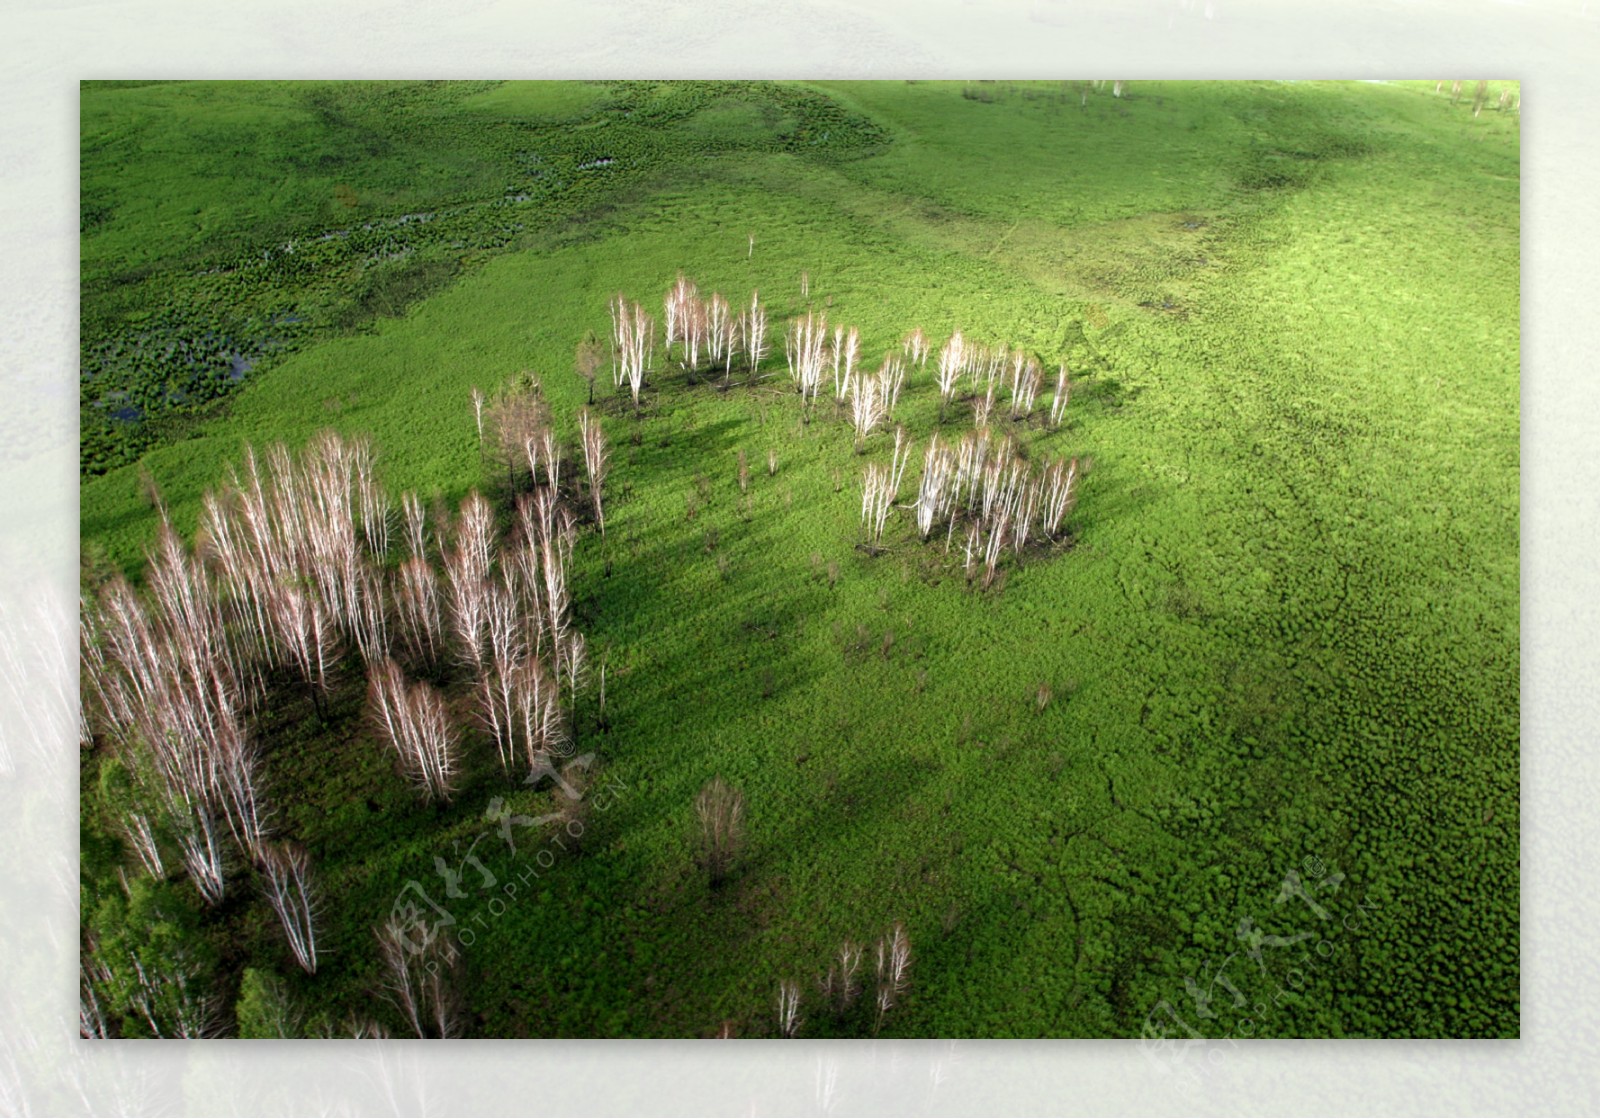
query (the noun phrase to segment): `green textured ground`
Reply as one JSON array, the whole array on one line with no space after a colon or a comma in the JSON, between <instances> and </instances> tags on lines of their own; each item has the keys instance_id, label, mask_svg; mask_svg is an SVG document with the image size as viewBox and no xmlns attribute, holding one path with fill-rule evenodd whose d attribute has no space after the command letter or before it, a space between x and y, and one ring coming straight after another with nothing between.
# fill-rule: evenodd
<instances>
[{"instance_id":1,"label":"green textured ground","mask_svg":"<svg viewBox=\"0 0 1600 1119\"><path fill-rule=\"evenodd\" d=\"M1514 1036L1519 1032L1518 117L1429 83L1131 83L1123 99L1073 83L615 86L85 85L83 97L84 461L81 534L89 563L135 570L155 523L137 480L148 469L184 527L244 442L300 441L324 426L373 435L388 485L455 500L483 478L468 391L534 368L568 427L584 399L571 352L620 290L654 308L678 269L736 301L758 287L775 323L803 308L799 280L877 356L913 327L1022 346L1080 376L1065 431L1025 433L1030 453L1092 455L1067 550L1007 570L1003 589L978 595L902 515L880 557L856 550L859 470L889 453L882 434L858 457L842 419L803 425L782 377L727 392L658 376L644 416L611 402L605 424L617 449L608 542L580 539L575 584L578 623L610 661L610 733L578 724L614 790L583 845L492 911L485 890L462 900L473 1033L494 1036L771 1034L778 979L813 980L842 938L874 939L899 919L912 935L913 991L882 1028L903 1036L1137 1036L1148 1024L1181 1033L1163 1002L1208 1036ZM535 815L551 797L514 786L485 763L448 812L418 806L362 723L361 674L353 667L329 729L288 692L260 729L283 832L310 846L326 886L329 959L313 980L296 973L270 912L247 888L204 914L178 879L163 902L213 954L212 983L231 1006L246 966L277 972L305 1008L385 1013L371 931L407 881L433 879L432 859L479 836L492 797ZM745 791L750 847L733 880L714 894L692 862L692 797L716 773ZM83 764L85 920L138 940L153 919L123 915L90 753ZM919 445L936 426L937 394L926 376L909 388L901 419ZM520 864L491 832L478 850L504 887ZM809 1006L803 1034L871 1032ZM740 510L735 463L742 448L753 466L749 508ZM237 353L257 362L236 384L226 372ZM1214 995L1203 1019L1185 978ZM1292 870L1311 897L1279 897Z\"/></svg>"}]
</instances>

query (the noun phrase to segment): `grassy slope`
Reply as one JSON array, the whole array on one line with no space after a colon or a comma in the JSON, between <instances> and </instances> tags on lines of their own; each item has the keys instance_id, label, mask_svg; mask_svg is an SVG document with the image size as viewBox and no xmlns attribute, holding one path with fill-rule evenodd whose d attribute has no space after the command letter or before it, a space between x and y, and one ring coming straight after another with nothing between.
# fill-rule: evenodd
<instances>
[{"instance_id":1,"label":"grassy slope","mask_svg":"<svg viewBox=\"0 0 1600 1119\"><path fill-rule=\"evenodd\" d=\"M727 1018L762 1032L778 976L811 977L842 937L868 938L903 918L917 950L916 992L885 1029L919 1035L1131 1035L1160 998L1184 1003L1183 979L1233 951L1241 917L1288 937L1308 922L1272 902L1285 871L1314 854L1350 876L1338 903L1379 905L1256 1030L1269 1034L1515 1034L1517 1027L1517 163L1515 129L1414 90L1340 86L1135 86L1127 103L1004 96L987 105L934 84L827 87L889 128L895 142L880 156L834 165L786 153L730 154L667 173L646 200L530 251L502 256L373 333L312 346L245 388L200 436L144 456L182 522L243 441L298 440L327 424L375 435L390 485L457 497L480 478L467 391L527 366L545 372L559 415L573 415L582 390L565 372L577 336L604 327L604 298L621 289L652 303L678 268L731 296L759 287L779 318L799 306L798 272L875 355L913 326L1023 344L1084 371L1069 430L1033 440L1033 453L1091 452L1072 553L1011 572L1002 593L976 598L902 527L889 556L855 552L858 458L840 424L801 426L779 385L722 394L665 380L642 424L618 408L609 578L596 540L580 545L579 614L594 649L610 649L613 731L597 749L626 792L594 821L591 842L498 916L482 910L469 996L486 1034L700 1034ZM377 979L369 932L407 878L430 878L433 855L470 842L504 780L485 773L444 818L413 807L352 709L334 740L317 743L291 708L272 732L274 796L329 878L335 963L299 989L325 1005L357 1006ZM715 772L743 788L751 805L752 849L745 870L716 898L688 866L692 794ZM83 483L83 536L128 565L151 530L131 467ZM287 968L262 907L247 901L228 919L243 952ZM725 99L690 122L703 134L728 135L765 118ZM932 387L914 382L903 419L919 440L934 426ZM742 447L753 463L752 511L739 515L733 462ZM521 112L538 88L479 95ZM548 798L516 789L508 799L523 812Z\"/></svg>"}]
</instances>

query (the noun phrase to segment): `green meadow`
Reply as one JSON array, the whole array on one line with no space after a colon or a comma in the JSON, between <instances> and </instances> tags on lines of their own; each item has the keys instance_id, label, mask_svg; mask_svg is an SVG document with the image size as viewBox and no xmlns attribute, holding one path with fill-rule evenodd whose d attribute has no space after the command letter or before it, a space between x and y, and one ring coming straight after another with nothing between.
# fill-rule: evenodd
<instances>
[{"instance_id":1,"label":"green meadow","mask_svg":"<svg viewBox=\"0 0 1600 1119\"><path fill-rule=\"evenodd\" d=\"M109 747L98 739L80 759L84 938L113 974L141 950L182 958L225 1034L265 1033L264 983L301 1033L339 1033L361 1016L403 1036L373 932L414 881L446 901L440 866L476 854L447 905L463 937L457 983L468 1037L776 1036L779 981L801 986L801 1037L1514 1037L1519 1036L1519 117L1514 83L1491 83L1476 114L1473 83L1224 82L1030 83L84 83L81 98L81 537L85 587L120 571L138 583L158 525L152 486L184 537L245 446L301 445L322 429L371 437L383 486L453 509L476 487L510 508L476 430L471 396L532 370L567 440L588 397L573 356L586 332L609 337L608 300L622 292L654 315L679 272L740 307L758 290L772 317L761 376L686 376L658 354L638 410L602 368L594 406L613 448L604 537L586 525L572 557L572 610L597 670L572 700L575 749L594 758L582 843L518 824L507 843L494 820L552 813L561 793L503 774L486 732L468 732L460 791L446 807L419 800L374 732L360 659L342 665L323 717L296 687L277 687L252 724L274 831L308 848L319 886L322 965L305 975L238 855L223 902L208 907L180 869L155 883L119 839ZM937 349L953 331L1069 368L1075 386L1060 429L996 418L1030 460L1076 455L1087 467L1062 541L1005 559L987 589L963 574L960 539L919 541L908 508L893 511L880 553L861 547L861 473L892 458L892 425L857 441L826 387L808 423L783 365L783 325L810 308L859 331L868 369L919 326ZM912 946L909 989L888 1013L831 1013L816 985L844 939L871 947L898 921ZM744 794L746 841L726 880L714 885L697 861L695 795L717 775ZM914 502L922 446L972 428L968 403L941 413L931 362L913 373L894 416L915 448L898 504ZM153 1032L111 980L101 995L116 1034Z\"/></svg>"}]
</instances>

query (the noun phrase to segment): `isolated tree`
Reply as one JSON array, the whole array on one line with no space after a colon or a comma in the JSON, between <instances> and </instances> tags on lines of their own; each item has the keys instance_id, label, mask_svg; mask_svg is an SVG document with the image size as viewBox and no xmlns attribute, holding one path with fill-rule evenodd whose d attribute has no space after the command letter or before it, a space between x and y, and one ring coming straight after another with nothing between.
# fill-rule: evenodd
<instances>
[{"instance_id":1,"label":"isolated tree","mask_svg":"<svg viewBox=\"0 0 1600 1119\"><path fill-rule=\"evenodd\" d=\"M599 370L604 360L604 348L593 330L588 330L578 345L575 352L574 367L579 376L586 382L588 395L587 404L592 407L594 403L594 389Z\"/></svg>"},{"instance_id":2,"label":"isolated tree","mask_svg":"<svg viewBox=\"0 0 1600 1119\"><path fill-rule=\"evenodd\" d=\"M742 793L727 784L720 775L705 785L697 796L694 805L699 827L701 863L708 873L712 888L718 887L724 880L743 847L745 835L744 819L745 805Z\"/></svg>"}]
</instances>

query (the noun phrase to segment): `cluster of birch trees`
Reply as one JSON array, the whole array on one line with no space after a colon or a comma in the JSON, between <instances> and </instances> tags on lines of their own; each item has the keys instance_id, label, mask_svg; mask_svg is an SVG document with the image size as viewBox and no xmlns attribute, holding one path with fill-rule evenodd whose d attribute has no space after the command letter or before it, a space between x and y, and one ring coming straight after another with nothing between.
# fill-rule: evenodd
<instances>
[{"instance_id":1,"label":"cluster of birch trees","mask_svg":"<svg viewBox=\"0 0 1600 1119\"><path fill-rule=\"evenodd\" d=\"M981 573L985 589L993 582L999 561L1008 549L1019 556L1031 541L1049 543L1059 539L1075 501L1081 470L1078 458L1056 457L1033 463L1019 456L1009 435L996 439L986 426L965 433L958 442L948 443L935 434L926 447L915 500L909 507L920 539L926 541L943 526L947 552L960 531L964 541L964 567L970 579ZM894 453L888 464L869 464L863 474L861 515L869 553L880 551L890 511L895 508L907 464L913 456L902 429L896 429Z\"/></svg>"},{"instance_id":2,"label":"cluster of birch trees","mask_svg":"<svg viewBox=\"0 0 1600 1119\"><path fill-rule=\"evenodd\" d=\"M1006 393L1009 417L1017 422L1032 417L1047 378L1039 362L1020 349L1011 349L1004 344L988 347L970 342L958 328L940 350L935 366L935 377L941 396L941 422L947 408L964 384L972 396L975 423L980 428L989 424L1000 390ZM1058 369L1046 423L1051 428L1060 427L1071 389L1067 368L1063 363Z\"/></svg>"},{"instance_id":3,"label":"cluster of birch trees","mask_svg":"<svg viewBox=\"0 0 1600 1119\"><path fill-rule=\"evenodd\" d=\"M144 870L159 882L181 866L207 904L222 902L241 854L280 921L293 958L308 973L318 966L318 897L311 857L303 846L277 836L265 795L256 719L285 684L302 689L325 722L332 694L356 672L365 676L370 722L411 783L427 799L448 800L462 766L460 710L471 709L507 772L532 770L567 747L569 709L586 677L586 643L573 622L568 577L578 522L561 487L564 450L532 381L488 407L489 433L513 465L513 529L501 540L491 502L472 491L453 516L406 492L397 509L377 480L371 443L325 431L296 455L280 444L260 456L249 446L222 486L204 494L193 548L173 528L164 506L140 591L119 574L81 600L82 735L107 746L118 793L106 807ZM602 489L609 452L600 423L585 411L580 420L580 446L595 522L603 527ZM463 683L471 703L452 702L446 692ZM480 435L484 435L484 397L475 391Z\"/></svg>"},{"instance_id":4,"label":"cluster of birch trees","mask_svg":"<svg viewBox=\"0 0 1600 1119\"><path fill-rule=\"evenodd\" d=\"M872 1005L873 1033L880 1031L886 1015L902 1002L910 987L911 945L903 924L896 922L888 932L877 941L871 957L875 963ZM816 1011L832 1018L836 1025L844 1023L858 1004L866 986L862 973L868 954L864 946L846 938L841 944L826 970L817 976L816 989L819 1000ZM798 981L784 979L779 982L776 1004L776 1022L780 1035L789 1038L797 1037L804 1023L804 993Z\"/></svg>"},{"instance_id":5,"label":"cluster of birch trees","mask_svg":"<svg viewBox=\"0 0 1600 1119\"><path fill-rule=\"evenodd\" d=\"M671 362L676 345L678 365L692 383L699 372L720 370L726 385L736 365L753 375L768 354L767 311L756 292L751 293L749 303L736 309L719 291L703 298L696 284L680 273L663 298L663 359ZM610 302L613 381L619 391L626 386L637 409L646 376L654 370L656 320L639 304L618 293Z\"/></svg>"}]
</instances>

